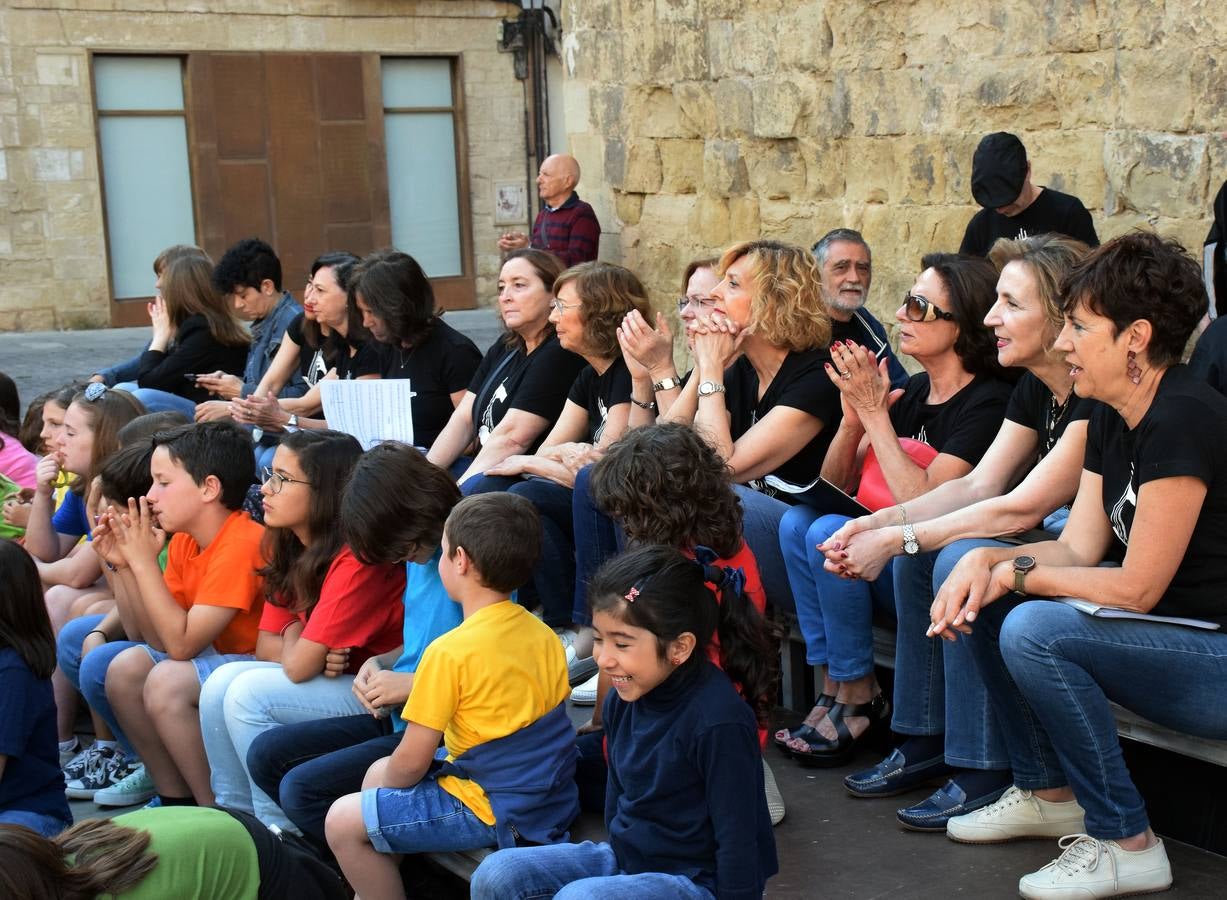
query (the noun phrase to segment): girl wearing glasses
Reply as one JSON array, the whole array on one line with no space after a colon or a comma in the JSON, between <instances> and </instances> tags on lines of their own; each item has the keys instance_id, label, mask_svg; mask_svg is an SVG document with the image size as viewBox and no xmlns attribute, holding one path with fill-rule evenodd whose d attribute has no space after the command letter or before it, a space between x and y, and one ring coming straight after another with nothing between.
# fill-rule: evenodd
<instances>
[{"instance_id":1,"label":"girl wearing glasses","mask_svg":"<svg viewBox=\"0 0 1227 900\"><path fill-rule=\"evenodd\" d=\"M840 395L844 415L822 466L822 476L848 492L856 491L867 453L872 450L894 502L903 503L951 479L966 475L986 452L1001 424L1010 390L997 361L995 339L982 322L995 298L996 271L987 260L951 254L930 254L922 260L923 270L897 312L901 352L911 355L924 368L900 390L891 390L885 361L879 363L867 349L853 344L835 344L825 373ZM849 518L798 505L785 513L778 533L810 662L821 669L825 684L813 711L798 727L776 733L777 746L802 762L822 766L842 765L852 757L861 736L887 727L890 706L879 690L874 672L872 620L875 609L894 611L893 576L889 571L874 580L847 580L825 570L821 547ZM922 442L937 452L926 466L913 459L900 438ZM907 552L917 552L914 540Z\"/></svg>"},{"instance_id":2,"label":"girl wearing glasses","mask_svg":"<svg viewBox=\"0 0 1227 900\"><path fill-rule=\"evenodd\" d=\"M200 692L201 730L211 771L210 781L217 805L256 815L263 823L296 830L276 804L251 781L247 768L247 749L256 736L276 725L363 713L363 708L352 692L353 675L368 658L400 645L405 577L403 566L362 564L342 542L340 512L342 490L362 451L356 439L349 435L323 430L290 433L277 448L271 468L264 469L265 555L268 562L263 571L267 595L256 648L257 661L228 663L211 674Z\"/></svg>"}]
</instances>

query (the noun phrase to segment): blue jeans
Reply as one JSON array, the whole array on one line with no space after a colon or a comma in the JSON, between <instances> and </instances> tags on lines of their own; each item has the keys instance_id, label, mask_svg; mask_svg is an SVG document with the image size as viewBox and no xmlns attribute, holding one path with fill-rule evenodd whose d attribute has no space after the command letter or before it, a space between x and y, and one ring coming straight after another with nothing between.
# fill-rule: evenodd
<instances>
[{"instance_id":1,"label":"blue jeans","mask_svg":"<svg viewBox=\"0 0 1227 900\"><path fill-rule=\"evenodd\" d=\"M455 851L497 846L497 837L494 826L485 824L462 802L444 790L433 779L424 779L412 787L403 789L381 788L363 790L361 795L362 813L368 836L373 847L380 853L411 853Z\"/></svg>"},{"instance_id":2,"label":"blue jeans","mask_svg":"<svg viewBox=\"0 0 1227 900\"><path fill-rule=\"evenodd\" d=\"M64 821L54 816L23 810L13 810L0 811L0 824L23 826L47 838L54 837L71 825L71 821Z\"/></svg>"},{"instance_id":3,"label":"blue jeans","mask_svg":"<svg viewBox=\"0 0 1227 900\"><path fill-rule=\"evenodd\" d=\"M1227 710L1221 702L1221 686L1227 678L1227 634L1136 620L1099 619L1055 601L1005 598L981 610L970 643L994 703L1009 747L1015 784L1028 790L1069 785L1085 811L1086 833L1107 841L1140 834L1149 826L1144 804L1125 766L1110 702L1115 702L1156 723L1183 732L1215 740L1227 739Z\"/></svg>"},{"instance_id":4,"label":"blue jeans","mask_svg":"<svg viewBox=\"0 0 1227 900\"><path fill-rule=\"evenodd\" d=\"M378 719L365 714L273 727L256 737L248 750L246 762L252 781L276 803L305 836L313 840L318 848L327 849L325 819L331 804L342 796L361 791L364 775L372 763L394 753L402 734L392 732L390 719Z\"/></svg>"},{"instance_id":5,"label":"blue jeans","mask_svg":"<svg viewBox=\"0 0 1227 900\"><path fill-rule=\"evenodd\" d=\"M82 642L89 631L94 630L104 617L100 615L80 617L69 622L62 628L57 640L57 661L64 674L80 691L89 706L108 726L115 736L121 750L130 757L135 757L133 748L120 727L106 695L105 686L106 671L113 659L124 650L138 644L130 641L111 641L102 645L83 658L81 654Z\"/></svg>"},{"instance_id":6,"label":"blue jeans","mask_svg":"<svg viewBox=\"0 0 1227 900\"><path fill-rule=\"evenodd\" d=\"M195 402L184 397L165 391L149 388L143 388L132 382L125 382L115 385L116 389L127 391L140 401L148 412L174 411L184 413L190 420L194 420L196 406Z\"/></svg>"},{"instance_id":7,"label":"blue jeans","mask_svg":"<svg viewBox=\"0 0 1227 900\"><path fill-rule=\"evenodd\" d=\"M743 538L755 556L768 603L774 607L787 612L795 612L796 606L780 543L781 520L791 507L781 501L746 486L737 484L732 486L741 501L743 512Z\"/></svg>"},{"instance_id":8,"label":"blue jeans","mask_svg":"<svg viewBox=\"0 0 1227 900\"><path fill-rule=\"evenodd\" d=\"M1010 760L987 691L965 641L949 642L926 636L933 599L958 561L973 548L1005 546L991 539L970 539L954 542L937 553L923 553L914 557L900 556L893 560L897 622L893 730L905 735L945 735L945 760L954 767L982 770L1008 770Z\"/></svg>"},{"instance_id":9,"label":"blue jeans","mask_svg":"<svg viewBox=\"0 0 1227 900\"><path fill-rule=\"evenodd\" d=\"M487 857L475 871L471 885L471 897L475 900L530 900L553 897L563 900L636 900L647 897L662 900L708 900L714 895L684 876L659 873L624 874L619 868L613 851L608 843L585 842L578 844L569 843L500 850Z\"/></svg>"},{"instance_id":10,"label":"blue jeans","mask_svg":"<svg viewBox=\"0 0 1227 900\"><path fill-rule=\"evenodd\" d=\"M591 615L588 605L587 588L592 577L604 562L616 555L625 547L625 535L618 523L601 511L593 499L591 484L592 465L588 465L579 470L576 476L572 499L573 503L572 514L574 526L576 576L572 615L573 622L580 625L591 625Z\"/></svg>"},{"instance_id":11,"label":"blue jeans","mask_svg":"<svg viewBox=\"0 0 1227 900\"><path fill-rule=\"evenodd\" d=\"M827 665L829 677L838 682L852 681L872 674L874 669L872 624L875 609L893 614L894 602L893 578L889 566L873 581L848 580L824 570L825 556L815 548L849 521L848 517L834 514L821 516L809 506L787 507L778 526L778 542L796 605L797 618L805 638L809 665Z\"/></svg>"},{"instance_id":12,"label":"blue jeans","mask_svg":"<svg viewBox=\"0 0 1227 900\"><path fill-rule=\"evenodd\" d=\"M110 387L114 387L123 382L135 382L139 374L142 352L127 360L96 373L104 379L104 383Z\"/></svg>"}]
</instances>

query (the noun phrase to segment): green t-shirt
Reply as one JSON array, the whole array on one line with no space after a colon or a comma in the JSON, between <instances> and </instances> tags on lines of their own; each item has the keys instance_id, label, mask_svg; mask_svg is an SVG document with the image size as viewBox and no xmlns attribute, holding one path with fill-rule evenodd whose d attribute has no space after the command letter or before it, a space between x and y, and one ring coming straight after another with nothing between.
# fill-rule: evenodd
<instances>
[{"instance_id":1,"label":"green t-shirt","mask_svg":"<svg viewBox=\"0 0 1227 900\"><path fill-rule=\"evenodd\" d=\"M259 869L255 847L248 832L240 822L221 810L197 807L165 807L119 815L113 820L118 824L148 832L151 836L150 851L158 855L158 865L136 887L117 896L116 900L217 900L257 900L260 883Z\"/></svg>"}]
</instances>

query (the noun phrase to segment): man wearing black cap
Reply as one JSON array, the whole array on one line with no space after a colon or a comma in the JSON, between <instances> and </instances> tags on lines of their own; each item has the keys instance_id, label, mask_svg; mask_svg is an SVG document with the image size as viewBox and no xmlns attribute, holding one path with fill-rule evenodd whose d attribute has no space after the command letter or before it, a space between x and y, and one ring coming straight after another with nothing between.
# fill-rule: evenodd
<instances>
[{"instance_id":1,"label":"man wearing black cap","mask_svg":"<svg viewBox=\"0 0 1227 900\"><path fill-rule=\"evenodd\" d=\"M985 257L997 238L1015 239L1053 232L1075 238L1095 248L1099 243L1089 212L1078 198L1049 188L1037 187L1031 183L1031 167L1023 144L1016 135L997 131L983 138L974 154L971 185L974 198L983 208L968 223L960 249L962 253Z\"/></svg>"}]
</instances>

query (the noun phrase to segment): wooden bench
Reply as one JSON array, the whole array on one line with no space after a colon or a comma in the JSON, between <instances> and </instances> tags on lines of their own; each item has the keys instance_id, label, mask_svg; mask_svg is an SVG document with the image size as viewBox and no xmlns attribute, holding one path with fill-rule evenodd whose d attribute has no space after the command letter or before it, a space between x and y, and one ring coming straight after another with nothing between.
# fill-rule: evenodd
<instances>
[{"instance_id":1,"label":"wooden bench","mask_svg":"<svg viewBox=\"0 0 1227 900\"><path fill-rule=\"evenodd\" d=\"M1227 741L1217 741L1185 734L1154 723L1113 703L1119 736L1135 741L1220 766L1227 766ZM782 685L782 701L785 706L803 712L811 708L821 685L815 685L815 670L807 664L804 641L795 619L783 622L789 630L781 649ZM893 671L895 652L895 633L893 629L875 625L873 631L875 664Z\"/></svg>"}]
</instances>

